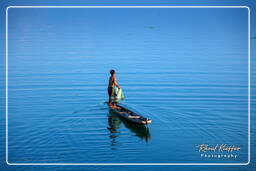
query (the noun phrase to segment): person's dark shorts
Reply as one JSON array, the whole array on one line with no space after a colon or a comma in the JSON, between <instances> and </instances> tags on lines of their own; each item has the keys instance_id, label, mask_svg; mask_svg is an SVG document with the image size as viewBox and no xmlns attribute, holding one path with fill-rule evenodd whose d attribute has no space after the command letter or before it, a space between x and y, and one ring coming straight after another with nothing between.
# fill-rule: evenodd
<instances>
[{"instance_id":1,"label":"person's dark shorts","mask_svg":"<svg viewBox=\"0 0 256 171\"><path fill-rule=\"evenodd\" d=\"M108 93L109 99L111 97L113 92L113 88L112 87L108 87Z\"/></svg>"}]
</instances>

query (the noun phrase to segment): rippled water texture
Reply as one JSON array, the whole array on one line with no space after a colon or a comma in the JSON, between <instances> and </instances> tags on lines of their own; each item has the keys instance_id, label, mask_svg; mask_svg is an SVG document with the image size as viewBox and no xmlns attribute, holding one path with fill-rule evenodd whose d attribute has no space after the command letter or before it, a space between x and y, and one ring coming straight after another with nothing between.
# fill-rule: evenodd
<instances>
[{"instance_id":1,"label":"rippled water texture","mask_svg":"<svg viewBox=\"0 0 256 171\"><path fill-rule=\"evenodd\" d=\"M236 163L247 162L248 141L248 92L247 9L9 9L9 16L9 129L9 162L18 163L145 163L153 162L162 163L189 163L220 162ZM147 126L138 126L121 119L104 104L107 99L107 86L109 71L113 67L117 72L117 80L123 89L126 97L125 104L135 109L145 116L151 118L153 122ZM239 157L235 159L202 158L195 146L205 143L213 145L218 144L227 144L239 146L241 150L236 153Z\"/></svg>"}]
</instances>

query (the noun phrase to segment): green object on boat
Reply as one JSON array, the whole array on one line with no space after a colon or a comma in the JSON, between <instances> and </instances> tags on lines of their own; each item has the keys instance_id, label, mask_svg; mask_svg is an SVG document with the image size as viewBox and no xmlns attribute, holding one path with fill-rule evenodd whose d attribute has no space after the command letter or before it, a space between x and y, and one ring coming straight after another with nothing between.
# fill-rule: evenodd
<instances>
[{"instance_id":1,"label":"green object on boat","mask_svg":"<svg viewBox=\"0 0 256 171\"><path fill-rule=\"evenodd\" d=\"M119 100L124 100L125 98L124 94L121 88L119 88L115 87L114 91L115 90L116 99Z\"/></svg>"}]
</instances>

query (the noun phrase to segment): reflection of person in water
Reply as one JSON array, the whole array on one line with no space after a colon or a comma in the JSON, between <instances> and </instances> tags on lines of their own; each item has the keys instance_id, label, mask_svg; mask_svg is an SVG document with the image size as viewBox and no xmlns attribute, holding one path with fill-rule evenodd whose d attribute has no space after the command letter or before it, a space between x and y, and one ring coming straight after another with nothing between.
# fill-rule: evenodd
<instances>
[{"instance_id":1,"label":"reflection of person in water","mask_svg":"<svg viewBox=\"0 0 256 171\"><path fill-rule=\"evenodd\" d=\"M118 136L119 132L118 129L119 129L122 122L124 126L134 133L138 137L145 140L147 143L151 136L149 130L149 128L143 125L138 125L125 120L125 119L118 117L117 117L113 111L109 110L109 114L108 123L109 125L108 130L109 128L111 135L110 133L110 137L112 140L112 144L113 146L113 141L116 145L116 140L115 140L119 135Z\"/></svg>"},{"instance_id":2,"label":"reflection of person in water","mask_svg":"<svg viewBox=\"0 0 256 171\"><path fill-rule=\"evenodd\" d=\"M108 129L109 129L111 133L118 133L117 129L118 129L121 123L121 122L117 117L113 116L114 115L110 113L111 111L109 113L108 122L109 126Z\"/></svg>"},{"instance_id":3,"label":"reflection of person in water","mask_svg":"<svg viewBox=\"0 0 256 171\"><path fill-rule=\"evenodd\" d=\"M110 132L110 136L108 136L112 139L111 143L111 147L112 146L116 146L117 144L116 138L118 137L118 128L120 127L121 121L116 117L109 111L109 115L108 120L109 127L107 127ZM112 147L112 150L114 150L117 149Z\"/></svg>"}]
</instances>

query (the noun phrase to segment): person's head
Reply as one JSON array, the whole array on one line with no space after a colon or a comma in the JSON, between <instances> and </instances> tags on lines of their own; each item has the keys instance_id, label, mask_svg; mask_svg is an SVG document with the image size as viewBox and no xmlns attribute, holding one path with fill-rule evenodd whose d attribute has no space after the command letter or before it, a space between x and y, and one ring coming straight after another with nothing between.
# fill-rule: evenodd
<instances>
[{"instance_id":1,"label":"person's head","mask_svg":"<svg viewBox=\"0 0 256 171\"><path fill-rule=\"evenodd\" d=\"M115 73L115 70L111 69L113 70L110 70L110 73L112 77Z\"/></svg>"}]
</instances>

